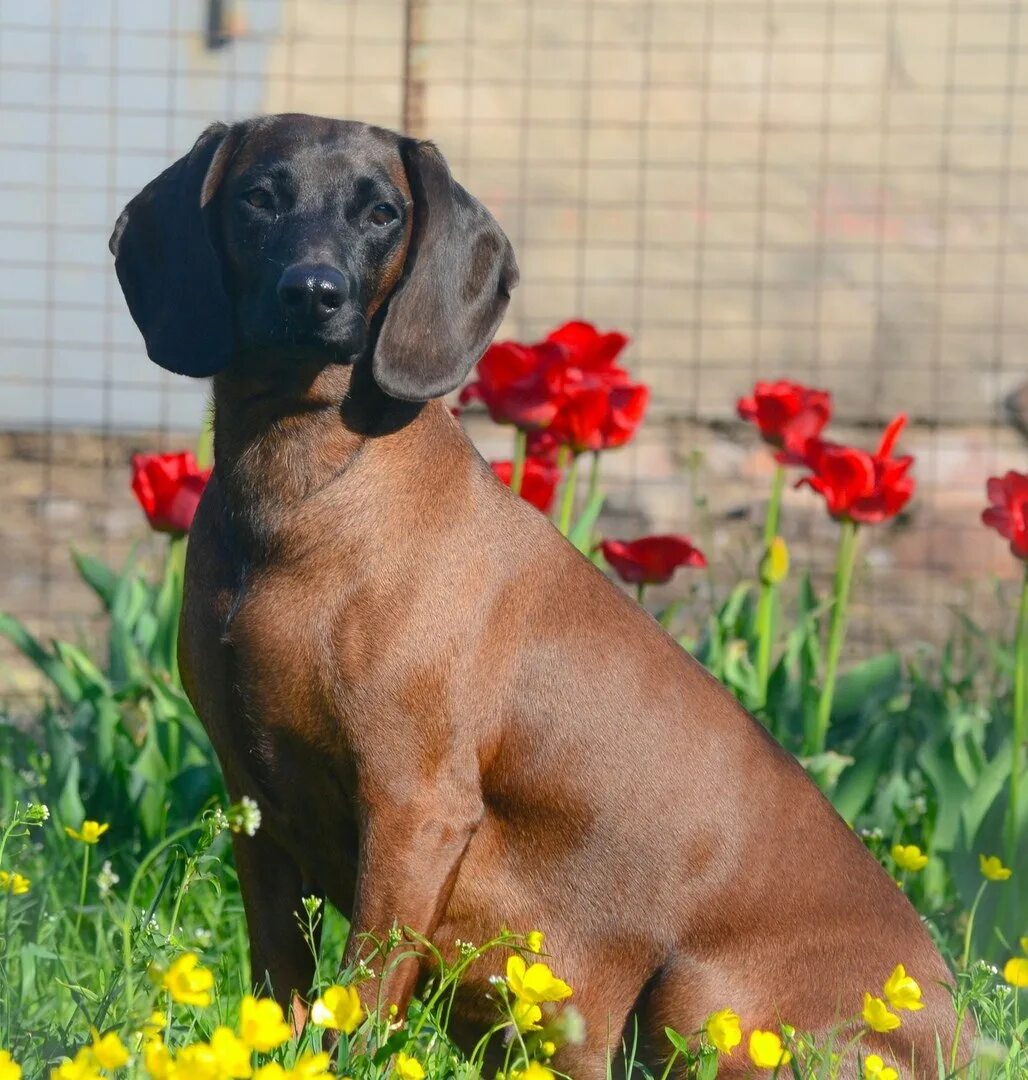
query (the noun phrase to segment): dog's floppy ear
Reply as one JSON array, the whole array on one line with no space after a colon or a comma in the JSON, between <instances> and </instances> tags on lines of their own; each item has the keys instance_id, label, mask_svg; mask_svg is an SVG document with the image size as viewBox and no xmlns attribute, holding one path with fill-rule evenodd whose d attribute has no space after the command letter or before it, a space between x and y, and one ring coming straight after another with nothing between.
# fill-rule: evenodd
<instances>
[{"instance_id":1,"label":"dog's floppy ear","mask_svg":"<svg viewBox=\"0 0 1028 1080\"><path fill-rule=\"evenodd\" d=\"M491 214L453 179L441 153L430 143L404 139L400 146L414 203L412 233L403 276L391 296L375 349L371 371L377 383L389 396L420 402L446 393L460 385L485 350L499 326L519 275L511 244Z\"/></svg>"},{"instance_id":2,"label":"dog's floppy ear","mask_svg":"<svg viewBox=\"0 0 1028 1080\"><path fill-rule=\"evenodd\" d=\"M208 204L214 195L239 141L238 129L215 123L206 129L189 152L148 184L122 211L109 242L119 280L130 311L144 339L150 360L170 371L199 378L215 374L228 364L232 351L232 325L230 305L223 282L221 262L211 240Z\"/></svg>"}]
</instances>

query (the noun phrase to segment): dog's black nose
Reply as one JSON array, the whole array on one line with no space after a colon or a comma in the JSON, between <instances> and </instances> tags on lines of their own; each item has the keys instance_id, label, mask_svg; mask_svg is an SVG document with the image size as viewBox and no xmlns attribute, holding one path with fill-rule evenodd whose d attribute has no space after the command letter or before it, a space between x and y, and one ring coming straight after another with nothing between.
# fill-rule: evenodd
<instances>
[{"instance_id":1,"label":"dog's black nose","mask_svg":"<svg viewBox=\"0 0 1028 1080\"><path fill-rule=\"evenodd\" d=\"M277 293L283 307L290 317L301 321L326 322L336 314L342 306L348 294L347 280L339 270L327 265L294 264L283 271L277 287Z\"/></svg>"}]
</instances>

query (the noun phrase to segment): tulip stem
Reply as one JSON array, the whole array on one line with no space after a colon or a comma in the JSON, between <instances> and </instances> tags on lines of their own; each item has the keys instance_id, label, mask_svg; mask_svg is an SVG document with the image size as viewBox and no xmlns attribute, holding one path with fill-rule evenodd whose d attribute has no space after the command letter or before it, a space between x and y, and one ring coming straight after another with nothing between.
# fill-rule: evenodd
<instances>
[{"instance_id":1,"label":"tulip stem","mask_svg":"<svg viewBox=\"0 0 1028 1080\"><path fill-rule=\"evenodd\" d=\"M764 561L769 559L772 546L778 534L781 501L784 487L785 467L776 463L771 493L768 504L764 530L761 581L756 616L757 648L756 663L758 698L757 707L766 707L775 624L777 583L763 569Z\"/></svg>"},{"instance_id":2,"label":"tulip stem","mask_svg":"<svg viewBox=\"0 0 1028 1080\"><path fill-rule=\"evenodd\" d=\"M646 584L643 582L639 582L636 587L636 594L637 602L642 606L644 606L644 601L646 588Z\"/></svg>"},{"instance_id":3,"label":"tulip stem","mask_svg":"<svg viewBox=\"0 0 1028 1080\"><path fill-rule=\"evenodd\" d=\"M595 497L599 489L600 470L601 456L599 451L594 451L592 455L588 485L587 496L587 502L591 503Z\"/></svg>"},{"instance_id":4,"label":"tulip stem","mask_svg":"<svg viewBox=\"0 0 1028 1080\"><path fill-rule=\"evenodd\" d=\"M562 534L566 537L570 532L575 501L579 455L573 454L569 463L565 477L560 510L559 527Z\"/></svg>"},{"instance_id":5,"label":"tulip stem","mask_svg":"<svg viewBox=\"0 0 1028 1080\"><path fill-rule=\"evenodd\" d=\"M1022 751L1028 735L1028 565L1021 591L1014 645L1014 676L1012 710L1012 739L1007 841L1007 855L1009 864L1014 865L1017 852L1020 820L1019 793Z\"/></svg>"},{"instance_id":6,"label":"tulip stem","mask_svg":"<svg viewBox=\"0 0 1028 1080\"><path fill-rule=\"evenodd\" d=\"M527 432L520 428L515 428L515 435L511 482L511 489L515 495L520 495L524 476L527 453Z\"/></svg>"},{"instance_id":7,"label":"tulip stem","mask_svg":"<svg viewBox=\"0 0 1028 1080\"><path fill-rule=\"evenodd\" d=\"M838 665L844 638L847 609L856 553L857 523L845 518L841 525L835 572L833 604L823 684L812 729L807 732L805 752L808 756L824 752L830 722Z\"/></svg>"}]
</instances>

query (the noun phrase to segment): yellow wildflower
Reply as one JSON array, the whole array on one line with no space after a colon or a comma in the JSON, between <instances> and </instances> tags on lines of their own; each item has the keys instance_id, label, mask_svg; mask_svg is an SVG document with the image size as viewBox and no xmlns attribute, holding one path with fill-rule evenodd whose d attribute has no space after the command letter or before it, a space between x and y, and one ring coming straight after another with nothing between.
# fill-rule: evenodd
<instances>
[{"instance_id":1,"label":"yellow wildflower","mask_svg":"<svg viewBox=\"0 0 1028 1080\"><path fill-rule=\"evenodd\" d=\"M526 935L525 943L528 950L533 953L538 954L542 953L544 945L544 935L541 931L533 930Z\"/></svg>"},{"instance_id":2,"label":"yellow wildflower","mask_svg":"<svg viewBox=\"0 0 1028 1080\"><path fill-rule=\"evenodd\" d=\"M161 1036L167 1025L167 1016L162 1010L155 1010L151 1014L147 1021L142 1025L141 1034L147 1039Z\"/></svg>"},{"instance_id":3,"label":"yellow wildflower","mask_svg":"<svg viewBox=\"0 0 1028 1080\"><path fill-rule=\"evenodd\" d=\"M560 1001L572 995L572 988L565 982L555 977L549 967L541 962L527 966L523 958L514 954L507 961L507 982L510 989L518 999L535 1004Z\"/></svg>"},{"instance_id":4,"label":"yellow wildflower","mask_svg":"<svg viewBox=\"0 0 1028 1080\"><path fill-rule=\"evenodd\" d=\"M152 1080L170 1080L174 1075L174 1066L171 1052L165 1044L158 1038L152 1038L144 1044L142 1055L145 1069Z\"/></svg>"},{"instance_id":5,"label":"yellow wildflower","mask_svg":"<svg viewBox=\"0 0 1028 1080\"><path fill-rule=\"evenodd\" d=\"M555 1054L557 1048L555 1043L551 1040L545 1040L540 1045L539 1049L542 1056L549 1058Z\"/></svg>"},{"instance_id":6,"label":"yellow wildflower","mask_svg":"<svg viewBox=\"0 0 1028 1080\"><path fill-rule=\"evenodd\" d=\"M95 1064L103 1069L114 1070L123 1067L129 1061L129 1053L116 1032L110 1032L101 1037L96 1028L91 1028L92 1044L90 1050Z\"/></svg>"},{"instance_id":7,"label":"yellow wildflower","mask_svg":"<svg viewBox=\"0 0 1028 1080\"><path fill-rule=\"evenodd\" d=\"M734 1048L742 1042L742 1036L739 1016L732 1010L727 1008L712 1013L705 1022L704 1029L711 1044L721 1053L730 1054Z\"/></svg>"},{"instance_id":8,"label":"yellow wildflower","mask_svg":"<svg viewBox=\"0 0 1028 1080\"><path fill-rule=\"evenodd\" d=\"M511 1010L513 1019L518 1031L523 1033L540 1029L541 1025L542 1013L540 1006L527 1001L516 999L513 1004Z\"/></svg>"},{"instance_id":9,"label":"yellow wildflower","mask_svg":"<svg viewBox=\"0 0 1028 1080\"><path fill-rule=\"evenodd\" d=\"M214 1031L210 1039L210 1047L216 1057L222 1080L245 1080L252 1075L251 1051L243 1041L227 1026L219 1026Z\"/></svg>"},{"instance_id":10,"label":"yellow wildflower","mask_svg":"<svg viewBox=\"0 0 1028 1080\"><path fill-rule=\"evenodd\" d=\"M199 1042L182 1048L177 1055L170 1076L176 1080L181 1077L185 1080L222 1080L223 1076L217 1054L209 1043Z\"/></svg>"},{"instance_id":11,"label":"yellow wildflower","mask_svg":"<svg viewBox=\"0 0 1028 1080\"><path fill-rule=\"evenodd\" d=\"M1008 880L1012 875L1012 869L1003 865L1001 859L997 856L986 856L980 853L979 858L980 873L989 881L998 882Z\"/></svg>"},{"instance_id":12,"label":"yellow wildflower","mask_svg":"<svg viewBox=\"0 0 1028 1080\"><path fill-rule=\"evenodd\" d=\"M333 985L326 989L322 995L316 999L311 1008L311 1020L315 1025L341 1031L349 1036L359 1025L363 1017L362 1005L357 990L351 986Z\"/></svg>"},{"instance_id":13,"label":"yellow wildflower","mask_svg":"<svg viewBox=\"0 0 1028 1080\"><path fill-rule=\"evenodd\" d=\"M254 1074L254 1080L290 1080L290 1073L287 1072L282 1065L276 1062L271 1062L259 1068Z\"/></svg>"},{"instance_id":14,"label":"yellow wildflower","mask_svg":"<svg viewBox=\"0 0 1028 1080\"><path fill-rule=\"evenodd\" d=\"M424 1068L417 1059L402 1052L397 1054L394 1064L394 1075L400 1080L424 1080L426 1074Z\"/></svg>"},{"instance_id":15,"label":"yellow wildflower","mask_svg":"<svg viewBox=\"0 0 1028 1080\"><path fill-rule=\"evenodd\" d=\"M16 872L10 872L0 870L0 893L10 893L14 895L25 895L29 890L31 884L31 880Z\"/></svg>"},{"instance_id":16,"label":"yellow wildflower","mask_svg":"<svg viewBox=\"0 0 1028 1080\"><path fill-rule=\"evenodd\" d=\"M83 1047L77 1053L73 1060L65 1060L62 1064L51 1070L50 1080L100 1080L100 1075L93 1060L91 1050L87 1047Z\"/></svg>"},{"instance_id":17,"label":"yellow wildflower","mask_svg":"<svg viewBox=\"0 0 1028 1080\"><path fill-rule=\"evenodd\" d=\"M1028 988L1028 959L1020 957L1008 959L1003 970L1003 978L1010 985L1019 988Z\"/></svg>"},{"instance_id":18,"label":"yellow wildflower","mask_svg":"<svg viewBox=\"0 0 1028 1080\"><path fill-rule=\"evenodd\" d=\"M791 1062L792 1055L783 1045L780 1036L774 1032L755 1030L751 1033L748 1046L750 1058L757 1067L763 1069L773 1069Z\"/></svg>"},{"instance_id":19,"label":"yellow wildflower","mask_svg":"<svg viewBox=\"0 0 1028 1080\"><path fill-rule=\"evenodd\" d=\"M334 1076L329 1069L330 1061L330 1056L328 1052L322 1051L317 1053L307 1052L299 1058L290 1071L291 1080L334 1080Z\"/></svg>"},{"instance_id":20,"label":"yellow wildflower","mask_svg":"<svg viewBox=\"0 0 1028 1080\"><path fill-rule=\"evenodd\" d=\"M205 1007L211 1003L212 997L211 992L214 982L213 974L199 964L199 957L194 953L184 953L173 962L163 977L162 986L169 991L173 1001L182 1004Z\"/></svg>"},{"instance_id":21,"label":"yellow wildflower","mask_svg":"<svg viewBox=\"0 0 1028 1080\"><path fill-rule=\"evenodd\" d=\"M897 1069L886 1065L880 1056L871 1054L864 1060L863 1069L865 1080L898 1080L899 1075Z\"/></svg>"},{"instance_id":22,"label":"yellow wildflower","mask_svg":"<svg viewBox=\"0 0 1028 1080\"><path fill-rule=\"evenodd\" d=\"M873 1030L880 1033L886 1033L899 1027L901 1023L900 1018L890 1012L884 1001L880 998L874 997L869 993L865 993L862 1016L866 1024Z\"/></svg>"},{"instance_id":23,"label":"yellow wildflower","mask_svg":"<svg viewBox=\"0 0 1028 1080\"><path fill-rule=\"evenodd\" d=\"M90 845L95 845L103 834L110 828L109 823L99 823L93 820L85 820L82 825L80 831L76 831L69 826L65 826L65 833L71 838Z\"/></svg>"},{"instance_id":24,"label":"yellow wildflower","mask_svg":"<svg viewBox=\"0 0 1028 1080\"><path fill-rule=\"evenodd\" d=\"M13 1059L9 1051L5 1050L0 1050L0 1080L21 1080L22 1074L22 1069Z\"/></svg>"},{"instance_id":25,"label":"yellow wildflower","mask_svg":"<svg viewBox=\"0 0 1028 1080\"><path fill-rule=\"evenodd\" d=\"M917 845L910 845L894 844L891 849L892 856L897 865L902 869L909 872L918 872L924 869L929 860Z\"/></svg>"},{"instance_id":26,"label":"yellow wildflower","mask_svg":"<svg viewBox=\"0 0 1028 1080\"><path fill-rule=\"evenodd\" d=\"M921 989L918 983L911 977L906 974L904 965L898 964L882 988L891 1007L897 1010L917 1011L924 1007L921 997Z\"/></svg>"},{"instance_id":27,"label":"yellow wildflower","mask_svg":"<svg viewBox=\"0 0 1028 1080\"><path fill-rule=\"evenodd\" d=\"M259 1052L266 1052L274 1049L290 1038L291 1030L285 1020L281 1006L270 998L258 999L248 994L242 1001L240 1011L240 1034L243 1041L247 1046Z\"/></svg>"},{"instance_id":28,"label":"yellow wildflower","mask_svg":"<svg viewBox=\"0 0 1028 1080\"><path fill-rule=\"evenodd\" d=\"M548 1068L537 1062L531 1062L525 1070L511 1072L512 1080L555 1080L555 1074Z\"/></svg>"},{"instance_id":29,"label":"yellow wildflower","mask_svg":"<svg viewBox=\"0 0 1028 1080\"><path fill-rule=\"evenodd\" d=\"M164 1039L164 1030L167 1026L167 1014L158 1009L154 1009L147 1018L143 1025L139 1026L139 1039L144 1042L148 1042L152 1039Z\"/></svg>"}]
</instances>

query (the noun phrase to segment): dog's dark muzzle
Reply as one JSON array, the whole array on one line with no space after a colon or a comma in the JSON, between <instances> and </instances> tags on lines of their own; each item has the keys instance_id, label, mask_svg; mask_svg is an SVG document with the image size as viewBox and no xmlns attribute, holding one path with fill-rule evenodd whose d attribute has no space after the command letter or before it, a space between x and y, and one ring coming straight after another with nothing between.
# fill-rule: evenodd
<instances>
[{"instance_id":1,"label":"dog's dark muzzle","mask_svg":"<svg viewBox=\"0 0 1028 1080\"><path fill-rule=\"evenodd\" d=\"M356 282L336 268L325 264L295 264L285 269L277 285L277 295L282 308L291 324L301 329L313 329L319 327L333 319L356 297L357 289Z\"/></svg>"}]
</instances>

